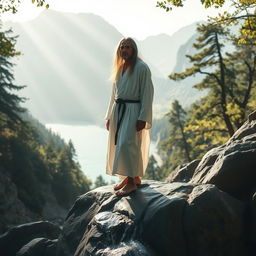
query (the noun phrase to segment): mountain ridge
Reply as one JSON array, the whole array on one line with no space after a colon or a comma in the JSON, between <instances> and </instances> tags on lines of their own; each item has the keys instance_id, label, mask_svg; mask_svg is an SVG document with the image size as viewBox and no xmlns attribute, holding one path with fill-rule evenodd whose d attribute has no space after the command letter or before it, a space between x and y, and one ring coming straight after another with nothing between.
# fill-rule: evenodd
<instances>
[{"instance_id":1,"label":"mountain ridge","mask_svg":"<svg viewBox=\"0 0 256 256\"><path fill-rule=\"evenodd\" d=\"M49 10L39 15L35 20L19 23L6 23L5 26L12 26L15 34L20 35L17 44L17 49L23 52L15 69L16 84L26 84L28 86L21 92L22 96L30 98L25 105L33 115L43 123L90 124L103 125L105 112L107 107L111 89L111 83L109 79L111 71L114 50L118 42L123 36L119 31L101 17L91 13L61 13ZM169 107L165 104L174 100L172 96L174 90L179 91L181 87L177 88L176 83L166 78L172 68L167 68L164 72L160 69L166 66L170 59L169 55L166 55L171 39L175 48L171 53L171 59L175 61L180 38L176 38L177 42L167 35L161 34L160 38L153 36L142 41L137 41L139 50L145 61L150 66L155 87L155 96L156 116L163 115ZM178 96L184 103L192 100L184 99L182 91ZM193 31L193 25L188 28L183 28L182 31ZM188 39L188 33L182 34L183 40ZM163 37L170 40L163 41Z\"/></svg>"}]
</instances>

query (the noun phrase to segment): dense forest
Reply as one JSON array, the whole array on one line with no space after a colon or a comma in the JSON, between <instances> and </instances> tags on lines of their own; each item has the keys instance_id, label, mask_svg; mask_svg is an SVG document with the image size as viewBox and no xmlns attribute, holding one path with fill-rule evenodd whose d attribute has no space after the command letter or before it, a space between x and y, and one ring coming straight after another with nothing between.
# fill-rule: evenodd
<instances>
[{"instance_id":1,"label":"dense forest","mask_svg":"<svg viewBox=\"0 0 256 256\"><path fill-rule=\"evenodd\" d=\"M65 209L69 208L77 197L90 189L91 181L84 175L76 158L76 153L72 142L66 143L58 136L48 130L28 113L28 111L20 106L26 99L18 96L17 92L25 87L14 84L14 76L12 71L13 65L13 59L21 54L15 48L17 37L13 36L11 30L5 31L0 30L0 35L0 163L1 175L6 175L17 188L17 196L27 208L40 217L46 201L45 188L45 184L50 187L59 205ZM1 229L4 229L6 223L0 223ZM4 218L1 218L1 222L4 222Z\"/></svg>"}]
</instances>

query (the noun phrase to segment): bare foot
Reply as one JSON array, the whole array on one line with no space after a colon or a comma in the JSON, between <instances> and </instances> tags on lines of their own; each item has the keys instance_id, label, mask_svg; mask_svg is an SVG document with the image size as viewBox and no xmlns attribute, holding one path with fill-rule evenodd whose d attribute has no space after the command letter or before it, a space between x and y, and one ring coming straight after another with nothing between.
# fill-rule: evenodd
<instances>
[{"instance_id":1,"label":"bare foot","mask_svg":"<svg viewBox=\"0 0 256 256\"><path fill-rule=\"evenodd\" d=\"M127 177L124 179L119 183L114 186L114 190L118 190L124 187L128 182L128 177ZM136 176L133 180L134 184L139 185L141 184L141 178L138 176Z\"/></svg>"},{"instance_id":2,"label":"bare foot","mask_svg":"<svg viewBox=\"0 0 256 256\"><path fill-rule=\"evenodd\" d=\"M134 183L137 185L140 185L141 183L141 178L138 176L137 175L134 179Z\"/></svg>"},{"instance_id":3,"label":"bare foot","mask_svg":"<svg viewBox=\"0 0 256 256\"><path fill-rule=\"evenodd\" d=\"M126 185L128 181L128 177L125 178L119 183L114 186L114 190L118 190L122 188Z\"/></svg>"},{"instance_id":4,"label":"bare foot","mask_svg":"<svg viewBox=\"0 0 256 256\"><path fill-rule=\"evenodd\" d=\"M124 196L129 194L137 189L137 185L133 183L129 183L131 182L128 183L121 189L115 192L116 195L120 196Z\"/></svg>"}]
</instances>

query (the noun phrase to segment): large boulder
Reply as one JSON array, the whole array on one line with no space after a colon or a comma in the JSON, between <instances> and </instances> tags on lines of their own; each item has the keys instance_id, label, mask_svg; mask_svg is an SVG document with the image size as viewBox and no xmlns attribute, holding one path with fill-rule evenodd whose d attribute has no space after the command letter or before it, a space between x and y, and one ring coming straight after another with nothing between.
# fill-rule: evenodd
<instances>
[{"instance_id":1,"label":"large boulder","mask_svg":"<svg viewBox=\"0 0 256 256\"><path fill-rule=\"evenodd\" d=\"M61 229L56 225L47 221L38 221L40 222L29 223L17 226L12 228L7 232L4 234L0 236L0 255L7 256L15 256L18 251L26 244L35 238L43 238L54 239L58 238Z\"/></svg>"},{"instance_id":2,"label":"large boulder","mask_svg":"<svg viewBox=\"0 0 256 256\"><path fill-rule=\"evenodd\" d=\"M256 185L256 121L252 121L250 122L246 122L232 137L227 143L218 148L213 149L206 154L198 165L190 182L191 183L213 184L222 190L239 199L243 200L247 200L251 198L254 192Z\"/></svg>"},{"instance_id":3,"label":"large boulder","mask_svg":"<svg viewBox=\"0 0 256 256\"><path fill-rule=\"evenodd\" d=\"M179 165L166 179L165 181L168 182L188 182L193 176L196 168L200 162L201 161L197 159L188 163Z\"/></svg>"},{"instance_id":4,"label":"large boulder","mask_svg":"<svg viewBox=\"0 0 256 256\"><path fill-rule=\"evenodd\" d=\"M138 255L185 256L189 255L202 256L230 255L235 256L245 255L245 234L244 217L245 205L240 201L221 191L213 185L206 184L202 185L196 184L152 182L148 182L141 185L138 190L125 197L119 197L114 194L112 186L102 187L89 192L78 199L70 211L64 224L57 246L57 256L122 255Z\"/></svg>"},{"instance_id":5,"label":"large boulder","mask_svg":"<svg viewBox=\"0 0 256 256\"><path fill-rule=\"evenodd\" d=\"M56 254L56 247L57 239L53 240L51 240L44 238L37 238L32 240L27 244L25 245L17 252L16 256L55 256Z\"/></svg>"}]
</instances>

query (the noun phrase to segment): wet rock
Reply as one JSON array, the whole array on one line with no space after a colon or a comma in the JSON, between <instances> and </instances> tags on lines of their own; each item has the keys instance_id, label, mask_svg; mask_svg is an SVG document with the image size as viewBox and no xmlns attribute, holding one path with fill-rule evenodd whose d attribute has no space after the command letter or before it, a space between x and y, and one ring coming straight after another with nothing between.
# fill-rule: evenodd
<instances>
[{"instance_id":1,"label":"wet rock","mask_svg":"<svg viewBox=\"0 0 256 256\"><path fill-rule=\"evenodd\" d=\"M104 249L97 250L97 251L95 254L95 256L140 256L158 256L148 248L147 248L142 244L138 241L131 241L129 242L123 242L121 243L117 246L115 246Z\"/></svg>"},{"instance_id":2,"label":"wet rock","mask_svg":"<svg viewBox=\"0 0 256 256\"><path fill-rule=\"evenodd\" d=\"M51 240L44 238L38 238L34 239L27 244L22 247L17 253L16 256L55 256L56 254L56 244L57 240Z\"/></svg>"},{"instance_id":3,"label":"wet rock","mask_svg":"<svg viewBox=\"0 0 256 256\"><path fill-rule=\"evenodd\" d=\"M56 225L46 221L40 221L38 222L28 223L11 228L10 230L1 236L0 237L0 255L9 256L15 256L18 251L26 244L32 240L39 237L42 238L55 239L59 236L60 232L60 228Z\"/></svg>"},{"instance_id":4,"label":"wet rock","mask_svg":"<svg viewBox=\"0 0 256 256\"><path fill-rule=\"evenodd\" d=\"M79 198L69 213L58 241L57 250L57 256L114 255L168 255L179 256L194 255L198 256L235 255L243 256L245 251L243 214L245 208L244 204L218 189L213 185L206 184L200 185L180 183L146 182L140 186L138 190L125 197L118 197L113 194L113 188L109 186L99 188L88 193ZM129 246L131 242L135 244L134 249Z\"/></svg>"}]
</instances>

